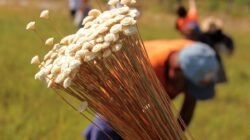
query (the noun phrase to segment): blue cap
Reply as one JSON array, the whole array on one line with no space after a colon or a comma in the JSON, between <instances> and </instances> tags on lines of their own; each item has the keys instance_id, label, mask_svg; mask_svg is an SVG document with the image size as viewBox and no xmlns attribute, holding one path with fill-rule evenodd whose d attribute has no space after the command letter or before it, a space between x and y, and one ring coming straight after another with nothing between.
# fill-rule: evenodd
<instances>
[{"instance_id":1,"label":"blue cap","mask_svg":"<svg viewBox=\"0 0 250 140\"><path fill-rule=\"evenodd\" d=\"M181 68L185 76L187 77L188 81L188 87L187 92L196 98L200 100L204 100L209 99L213 97L215 92L215 82L218 70L219 70L219 63L216 57L216 52L207 45L203 43L198 42L190 45L181 50L179 54L179 59ZM205 86L201 85L201 81L206 81L210 81L211 84Z\"/></svg>"}]
</instances>

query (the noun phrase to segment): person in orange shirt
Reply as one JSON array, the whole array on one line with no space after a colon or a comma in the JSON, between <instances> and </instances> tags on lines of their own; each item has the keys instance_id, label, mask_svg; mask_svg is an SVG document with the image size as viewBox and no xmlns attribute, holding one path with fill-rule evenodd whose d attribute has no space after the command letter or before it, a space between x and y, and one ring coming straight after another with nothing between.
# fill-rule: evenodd
<instances>
[{"instance_id":1,"label":"person in orange shirt","mask_svg":"<svg viewBox=\"0 0 250 140\"><path fill-rule=\"evenodd\" d=\"M155 40L153 41L145 41L145 46L151 63L155 71L158 78L172 100L173 99L180 94L184 94L184 101L181 109L180 114L185 124L188 125L192 119L193 114L198 100L205 100L212 99L215 94L215 86L217 74L219 67L219 63L216 58L216 55L213 49L207 45L199 42L195 42L188 40L178 40L174 41L160 40ZM104 140L109 139L99 129L92 124L86 130L84 134L87 140ZM104 120L100 118L96 118L95 123L99 126L108 134L115 140L123 140ZM184 126L181 127L185 130Z\"/></svg>"},{"instance_id":2,"label":"person in orange shirt","mask_svg":"<svg viewBox=\"0 0 250 140\"><path fill-rule=\"evenodd\" d=\"M215 85L217 82L218 73L219 69L219 63L216 57L216 52L209 46L203 43L199 42L195 42L188 40L182 39L184 40L175 40L173 41L161 40L145 41L145 45L149 56L150 61L155 71L158 78L167 92L167 93L171 99L175 99L178 95L183 94L184 98L183 104L180 113L180 115L187 126L191 122L193 114L195 110L196 106L196 102L200 100L205 100L212 99L215 94Z\"/></svg>"},{"instance_id":3,"label":"person in orange shirt","mask_svg":"<svg viewBox=\"0 0 250 140\"><path fill-rule=\"evenodd\" d=\"M176 22L176 28L185 38L193 40L197 40L198 37L200 33L200 29L198 21L198 14L196 6L196 4L195 0L189 0L189 4L190 8L188 12L184 6L180 6L177 11L178 18Z\"/></svg>"}]
</instances>

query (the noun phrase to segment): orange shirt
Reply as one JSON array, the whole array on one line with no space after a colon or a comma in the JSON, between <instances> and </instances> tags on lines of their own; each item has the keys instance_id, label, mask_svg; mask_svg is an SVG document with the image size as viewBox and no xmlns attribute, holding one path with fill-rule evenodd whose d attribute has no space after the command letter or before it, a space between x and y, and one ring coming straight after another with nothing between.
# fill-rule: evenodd
<instances>
[{"instance_id":1,"label":"orange shirt","mask_svg":"<svg viewBox=\"0 0 250 140\"><path fill-rule=\"evenodd\" d=\"M149 56L150 61L155 71L158 78L166 90L167 91L171 91L170 88L175 88L173 87L168 86L164 73L164 71L165 63L169 56L172 52L179 51L183 48L194 42L192 41L184 39L183 39L181 40L171 40L173 41L165 40L161 40L145 41L145 46ZM172 93L168 92L169 96L171 97L175 97L177 93Z\"/></svg>"}]
</instances>

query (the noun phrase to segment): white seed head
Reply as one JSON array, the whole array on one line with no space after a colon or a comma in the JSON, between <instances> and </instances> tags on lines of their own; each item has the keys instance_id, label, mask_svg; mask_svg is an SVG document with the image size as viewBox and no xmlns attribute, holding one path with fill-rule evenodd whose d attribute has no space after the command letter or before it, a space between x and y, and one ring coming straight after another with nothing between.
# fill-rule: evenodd
<instances>
[{"instance_id":1,"label":"white seed head","mask_svg":"<svg viewBox=\"0 0 250 140\"><path fill-rule=\"evenodd\" d=\"M102 43L104 40L103 36L99 36L98 38L97 36L96 42L98 43Z\"/></svg>"},{"instance_id":2,"label":"white seed head","mask_svg":"<svg viewBox=\"0 0 250 140\"><path fill-rule=\"evenodd\" d=\"M126 5L131 5L136 3L136 0L121 0L121 4Z\"/></svg>"},{"instance_id":3,"label":"white seed head","mask_svg":"<svg viewBox=\"0 0 250 140\"><path fill-rule=\"evenodd\" d=\"M115 24L115 25L111 27L110 32L111 33L115 34L121 31L122 31L122 25L120 24Z\"/></svg>"},{"instance_id":4,"label":"white seed head","mask_svg":"<svg viewBox=\"0 0 250 140\"><path fill-rule=\"evenodd\" d=\"M108 5L113 6L117 6L117 5L119 2L119 0L109 0L108 3Z\"/></svg>"},{"instance_id":5,"label":"white seed head","mask_svg":"<svg viewBox=\"0 0 250 140\"><path fill-rule=\"evenodd\" d=\"M71 51L75 53L76 53L76 51L80 50L82 46L78 44L72 44L72 49L71 47L72 50Z\"/></svg>"},{"instance_id":6,"label":"white seed head","mask_svg":"<svg viewBox=\"0 0 250 140\"><path fill-rule=\"evenodd\" d=\"M49 10L43 10L40 14L40 18L45 19L49 19Z\"/></svg>"},{"instance_id":7,"label":"white seed head","mask_svg":"<svg viewBox=\"0 0 250 140\"><path fill-rule=\"evenodd\" d=\"M48 76L47 74L47 80L48 82L53 79L54 75L53 74L49 74Z\"/></svg>"},{"instance_id":8,"label":"white seed head","mask_svg":"<svg viewBox=\"0 0 250 140\"><path fill-rule=\"evenodd\" d=\"M44 71L39 71L35 76L36 81L37 80L46 81L46 73L45 75Z\"/></svg>"},{"instance_id":9,"label":"white seed head","mask_svg":"<svg viewBox=\"0 0 250 140\"><path fill-rule=\"evenodd\" d=\"M76 52L75 57L75 58L80 59L84 58L85 54L85 51L89 51L87 50L80 50Z\"/></svg>"},{"instance_id":10,"label":"white seed head","mask_svg":"<svg viewBox=\"0 0 250 140\"><path fill-rule=\"evenodd\" d=\"M85 35L88 31L89 30L86 30L82 28L78 30L76 34L80 35L81 37Z\"/></svg>"},{"instance_id":11,"label":"white seed head","mask_svg":"<svg viewBox=\"0 0 250 140\"><path fill-rule=\"evenodd\" d=\"M84 55L88 54L89 53L91 52L88 50L80 50L83 51Z\"/></svg>"},{"instance_id":12,"label":"white seed head","mask_svg":"<svg viewBox=\"0 0 250 140\"><path fill-rule=\"evenodd\" d=\"M38 56L34 56L31 61L31 64L40 64L39 56L37 55Z\"/></svg>"},{"instance_id":13,"label":"white seed head","mask_svg":"<svg viewBox=\"0 0 250 140\"><path fill-rule=\"evenodd\" d=\"M74 38L75 36L75 34L71 34L73 35L69 35L63 38L60 42L60 44L65 45L69 45Z\"/></svg>"},{"instance_id":14,"label":"white seed head","mask_svg":"<svg viewBox=\"0 0 250 140\"><path fill-rule=\"evenodd\" d=\"M52 71L51 70L53 66L53 64L49 64L51 65L46 66L46 68L48 71Z\"/></svg>"},{"instance_id":15,"label":"white seed head","mask_svg":"<svg viewBox=\"0 0 250 140\"><path fill-rule=\"evenodd\" d=\"M59 44L55 44L53 48L53 50L59 50L61 47L61 45Z\"/></svg>"},{"instance_id":16,"label":"white seed head","mask_svg":"<svg viewBox=\"0 0 250 140\"><path fill-rule=\"evenodd\" d=\"M133 18L138 18L140 16L140 12L136 9L133 9L129 11L129 16L131 16Z\"/></svg>"},{"instance_id":17,"label":"white seed head","mask_svg":"<svg viewBox=\"0 0 250 140\"><path fill-rule=\"evenodd\" d=\"M38 80L40 76L40 72L39 72L35 74L34 79L37 80Z\"/></svg>"},{"instance_id":18,"label":"white seed head","mask_svg":"<svg viewBox=\"0 0 250 140\"><path fill-rule=\"evenodd\" d=\"M119 22L125 18L125 16L123 15L117 15L114 19L115 22Z\"/></svg>"},{"instance_id":19,"label":"white seed head","mask_svg":"<svg viewBox=\"0 0 250 140\"><path fill-rule=\"evenodd\" d=\"M64 61L61 66L61 70L64 71L69 68L69 64L67 60L64 60Z\"/></svg>"},{"instance_id":20,"label":"white seed head","mask_svg":"<svg viewBox=\"0 0 250 140\"><path fill-rule=\"evenodd\" d=\"M86 23L85 22L84 29L89 29L94 23L91 21Z\"/></svg>"},{"instance_id":21,"label":"white seed head","mask_svg":"<svg viewBox=\"0 0 250 140\"><path fill-rule=\"evenodd\" d=\"M131 0L131 3L129 4L136 4L136 0Z\"/></svg>"},{"instance_id":22,"label":"white seed head","mask_svg":"<svg viewBox=\"0 0 250 140\"><path fill-rule=\"evenodd\" d=\"M124 34L128 36L129 36L133 35L137 33L137 28L134 26L130 26L126 28L123 30L123 32Z\"/></svg>"},{"instance_id":23,"label":"white seed head","mask_svg":"<svg viewBox=\"0 0 250 140\"><path fill-rule=\"evenodd\" d=\"M66 77L67 77L72 73L72 69L68 68L66 68L63 72L63 73L65 76Z\"/></svg>"},{"instance_id":24,"label":"white seed head","mask_svg":"<svg viewBox=\"0 0 250 140\"><path fill-rule=\"evenodd\" d=\"M60 55L60 56L65 54L65 49L61 49L58 51L58 55Z\"/></svg>"},{"instance_id":25,"label":"white seed head","mask_svg":"<svg viewBox=\"0 0 250 140\"><path fill-rule=\"evenodd\" d=\"M92 49L91 51L94 53L96 53L102 50L102 44L96 44Z\"/></svg>"},{"instance_id":26,"label":"white seed head","mask_svg":"<svg viewBox=\"0 0 250 140\"><path fill-rule=\"evenodd\" d=\"M89 22L93 20L95 18L92 16L88 16L86 17L85 17L82 23L82 25L84 25Z\"/></svg>"},{"instance_id":27,"label":"white seed head","mask_svg":"<svg viewBox=\"0 0 250 140\"><path fill-rule=\"evenodd\" d=\"M83 54L84 55L80 58L85 58L85 56L94 54L90 51L88 50L81 50Z\"/></svg>"},{"instance_id":28,"label":"white seed head","mask_svg":"<svg viewBox=\"0 0 250 140\"><path fill-rule=\"evenodd\" d=\"M51 70L51 73L55 75L55 74L59 74L61 72L61 68L58 66L56 65L55 64Z\"/></svg>"},{"instance_id":29,"label":"white seed head","mask_svg":"<svg viewBox=\"0 0 250 140\"><path fill-rule=\"evenodd\" d=\"M69 68L73 70L79 68L81 64L82 63L78 60L74 60L70 62L69 67Z\"/></svg>"},{"instance_id":30,"label":"white seed head","mask_svg":"<svg viewBox=\"0 0 250 140\"><path fill-rule=\"evenodd\" d=\"M103 52L103 57L105 58L109 57L112 53L110 49L108 49Z\"/></svg>"},{"instance_id":31,"label":"white seed head","mask_svg":"<svg viewBox=\"0 0 250 140\"><path fill-rule=\"evenodd\" d=\"M56 77L55 82L59 84L63 82L66 77L64 73L61 73Z\"/></svg>"},{"instance_id":32,"label":"white seed head","mask_svg":"<svg viewBox=\"0 0 250 140\"><path fill-rule=\"evenodd\" d=\"M84 50L91 48L93 45L90 43L89 42L85 42L82 47L81 49Z\"/></svg>"},{"instance_id":33,"label":"white seed head","mask_svg":"<svg viewBox=\"0 0 250 140\"><path fill-rule=\"evenodd\" d=\"M50 58L53 59L55 59L58 55L58 53L53 53Z\"/></svg>"},{"instance_id":34,"label":"white seed head","mask_svg":"<svg viewBox=\"0 0 250 140\"><path fill-rule=\"evenodd\" d=\"M87 39L88 40L93 40L97 37L99 33L97 32L95 32L91 34Z\"/></svg>"},{"instance_id":35,"label":"white seed head","mask_svg":"<svg viewBox=\"0 0 250 140\"><path fill-rule=\"evenodd\" d=\"M49 64L52 64L53 60L54 59L48 59L47 61L46 59L45 66L51 65Z\"/></svg>"},{"instance_id":36,"label":"white seed head","mask_svg":"<svg viewBox=\"0 0 250 140\"><path fill-rule=\"evenodd\" d=\"M74 42L77 42L77 39L78 41L81 36L77 34L75 34L75 36L72 41L72 42L76 43Z\"/></svg>"},{"instance_id":37,"label":"white seed head","mask_svg":"<svg viewBox=\"0 0 250 140\"><path fill-rule=\"evenodd\" d=\"M33 21L29 22L26 26L26 30L35 30L35 28L36 22Z\"/></svg>"},{"instance_id":38,"label":"white seed head","mask_svg":"<svg viewBox=\"0 0 250 140\"><path fill-rule=\"evenodd\" d=\"M49 70L46 66L46 68L44 68L41 70L44 75L46 75L50 74L50 68Z\"/></svg>"},{"instance_id":39,"label":"white seed head","mask_svg":"<svg viewBox=\"0 0 250 140\"><path fill-rule=\"evenodd\" d=\"M71 51L73 50L69 48L65 50L65 55L66 55L70 57L74 56L75 54L75 52Z\"/></svg>"},{"instance_id":40,"label":"white seed head","mask_svg":"<svg viewBox=\"0 0 250 140\"><path fill-rule=\"evenodd\" d=\"M106 41L107 42L111 42L115 41L115 34L111 33L110 33L108 34L104 37L105 42Z\"/></svg>"},{"instance_id":41,"label":"white seed head","mask_svg":"<svg viewBox=\"0 0 250 140\"><path fill-rule=\"evenodd\" d=\"M104 42L102 45L102 49L105 49L109 47L110 46L110 42Z\"/></svg>"},{"instance_id":42,"label":"white seed head","mask_svg":"<svg viewBox=\"0 0 250 140\"><path fill-rule=\"evenodd\" d=\"M130 8L126 6L119 8L118 11L119 14L127 14L129 12Z\"/></svg>"},{"instance_id":43,"label":"white seed head","mask_svg":"<svg viewBox=\"0 0 250 140\"><path fill-rule=\"evenodd\" d=\"M80 37L77 41L76 43L79 44L84 44L87 40L88 39L84 36L85 37Z\"/></svg>"},{"instance_id":44,"label":"white seed head","mask_svg":"<svg viewBox=\"0 0 250 140\"><path fill-rule=\"evenodd\" d=\"M63 87L66 88L70 87L71 83L72 85L72 80L70 78L66 78L63 83Z\"/></svg>"},{"instance_id":45,"label":"white seed head","mask_svg":"<svg viewBox=\"0 0 250 140\"><path fill-rule=\"evenodd\" d=\"M39 80L43 81L44 79L43 80L44 75L40 70L39 72L35 74L35 80Z\"/></svg>"},{"instance_id":46,"label":"white seed head","mask_svg":"<svg viewBox=\"0 0 250 140\"><path fill-rule=\"evenodd\" d=\"M84 37L84 39L85 37L87 41L87 37L91 36L95 31L96 30L88 29L87 28L88 33L87 31Z\"/></svg>"},{"instance_id":47,"label":"white seed head","mask_svg":"<svg viewBox=\"0 0 250 140\"><path fill-rule=\"evenodd\" d=\"M82 113L83 112L88 108L88 102L85 101L81 103L79 108L78 111Z\"/></svg>"},{"instance_id":48,"label":"white seed head","mask_svg":"<svg viewBox=\"0 0 250 140\"><path fill-rule=\"evenodd\" d=\"M108 27L102 25L98 27L97 30L98 33L101 34L107 31L108 31Z\"/></svg>"},{"instance_id":49,"label":"white seed head","mask_svg":"<svg viewBox=\"0 0 250 140\"><path fill-rule=\"evenodd\" d=\"M46 46L52 46L54 43L54 38L48 38L45 43Z\"/></svg>"},{"instance_id":50,"label":"white seed head","mask_svg":"<svg viewBox=\"0 0 250 140\"><path fill-rule=\"evenodd\" d=\"M111 25L115 24L115 20L114 19L110 19L106 21L103 23L103 24L108 27L113 26Z\"/></svg>"},{"instance_id":51,"label":"white seed head","mask_svg":"<svg viewBox=\"0 0 250 140\"><path fill-rule=\"evenodd\" d=\"M132 0L121 0L121 4L125 5L129 5L131 1Z\"/></svg>"},{"instance_id":52,"label":"white seed head","mask_svg":"<svg viewBox=\"0 0 250 140\"><path fill-rule=\"evenodd\" d=\"M133 18L129 17L124 18L121 22L122 27L123 26L127 26L136 24L136 22Z\"/></svg>"},{"instance_id":53,"label":"white seed head","mask_svg":"<svg viewBox=\"0 0 250 140\"><path fill-rule=\"evenodd\" d=\"M101 25L94 23L93 24L91 27L91 30L96 30L97 27Z\"/></svg>"},{"instance_id":54,"label":"white seed head","mask_svg":"<svg viewBox=\"0 0 250 140\"><path fill-rule=\"evenodd\" d=\"M65 60L64 57L60 56L61 57L56 58L53 63L53 65L62 66L62 64L63 64Z\"/></svg>"},{"instance_id":55,"label":"white seed head","mask_svg":"<svg viewBox=\"0 0 250 140\"><path fill-rule=\"evenodd\" d=\"M101 11L96 9L91 9L93 10L89 11L88 15L91 16L96 17L100 15L101 13Z\"/></svg>"},{"instance_id":56,"label":"white seed head","mask_svg":"<svg viewBox=\"0 0 250 140\"><path fill-rule=\"evenodd\" d=\"M112 17L111 12L110 11L106 11L104 12L98 17L103 20L100 21L104 21L111 19ZM101 23L103 22L99 22Z\"/></svg>"}]
</instances>

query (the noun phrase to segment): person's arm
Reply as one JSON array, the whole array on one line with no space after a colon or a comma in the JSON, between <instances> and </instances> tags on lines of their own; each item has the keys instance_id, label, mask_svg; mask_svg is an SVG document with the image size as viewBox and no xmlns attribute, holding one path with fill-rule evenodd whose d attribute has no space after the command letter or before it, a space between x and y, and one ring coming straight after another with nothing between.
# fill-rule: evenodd
<instances>
[{"instance_id":1,"label":"person's arm","mask_svg":"<svg viewBox=\"0 0 250 140\"><path fill-rule=\"evenodd\" d=\"M193 10L197 11L196 2L195 0L189 0L189 6L191 10Z\"/></svg>"},{"instance_id":2,"label":"person's arm","mask_svg":"<svg viewBox=\"0 0 250 140\"><path fill-rule=\"evenodd\" d=\"M196 105L197 100L193 97L190 95L186 93L184 94L185 98L184 96L184 101L180 112L180 116L184 122L187 127L190 123L192 119ZM183 130L185 130L185 127L181 124L183 123L179 121L181 120L178 120Z\"/></svg>"}]
</instances>

